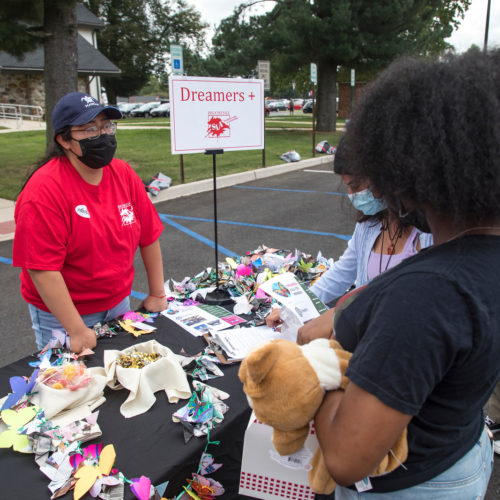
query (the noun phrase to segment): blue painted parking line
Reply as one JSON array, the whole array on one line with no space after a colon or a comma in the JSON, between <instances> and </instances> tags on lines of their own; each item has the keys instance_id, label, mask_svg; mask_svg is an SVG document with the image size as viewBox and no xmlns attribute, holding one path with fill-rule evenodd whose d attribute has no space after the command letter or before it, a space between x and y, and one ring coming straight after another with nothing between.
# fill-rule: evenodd
<instances>
[{"instance_id":1,"label":"blue painted parking line","mask_svg":"<svg viewBox=\"0 0 500 500\"><path fill-rule=\"evenodd\" d=\"M346 193L336 192L325 192L313 190L308 190L290 189L280 188L258 187L252 186L234 185L233 188L244 189L264 190L273 191L289 192L306 193L323 194L330 195L343 196L347 196Z\"/></svg>"},{"instance_id":2,"label":"blue painted parking line","mask_svg":"<svg viewBox=\"0 0 500 500\"><path fill-rule=\"evenodd\" d=\"M290 228L274 226L263 225L241 222L218 220L218 224L225 224L242 226L247 227L253 227L261 229L267 229L308 234L323 236L332 236L347 241L351 239L351 235L343 235L335 233ZM159 214L161 219L165 221L169 218L207 222L213 222L213 219L174 215L170 214ZM187 229L180 225L181 230L189 234ZM194 233L196 238L204 238ZM173 221L170 221L171 226L175 224ZM232 256L237 256L236 254L232 254ZM205 240L210 241L205 238ZM212 247L214 246L212 242Z\"/></svg>"},{"instance_id":3,"label":"blue painted parking line","mask_svg":"<svg viewBox=\"0 0 500 500\"><path fill-rule=\"evenodd\" d=\"M159 214L161 220L166 223L205 244L215 249L215 243L211 240L170 219L178 219L208 222L213 223L213 219L174 215L170 214ZM242 222L219 220L218 223L223 224L236 225L246 227L252 227L262 229L266 229L324 236L333 236L348 242L352 235L343 235L335 233L299 229L255 224ZM239 255L224 247L219 245L218 250L223 254L232 257L239 257ZM132 290L131 297L143 300L148 296L146 294ZM12 259L0 257L0 263L12 265ZM310 193L315 191L306 191Z\"/></svg>"},{"instance_id":4,"label":"blue painted parking line","mask_svg":"<svg viewBox=\"0 0 500 500\"><path fill-rule=\"evenodd\" d=\"M215 243L207 238L169 219L171 218L176 218L194 220L203 220L211 221L209 219L196 219L188 217L173 216L165 214L159 214L161 220L185 233L203 243L211 247L211 248L215 248ZM218 244L218 251L225 255L232 257L239 257L239 255L224 247ZM213 223L213 219L211 222Z\"/></svg>"}]
</instances>

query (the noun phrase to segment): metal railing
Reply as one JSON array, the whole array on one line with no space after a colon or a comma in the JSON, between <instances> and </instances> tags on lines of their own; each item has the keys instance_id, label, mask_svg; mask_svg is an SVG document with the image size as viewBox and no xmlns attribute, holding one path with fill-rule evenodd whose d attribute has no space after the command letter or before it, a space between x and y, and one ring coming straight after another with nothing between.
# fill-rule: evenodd
<instances>
[{"instance_id":1,"label":"metal railing","mask_svg":"<svg viewBox=\"0 0 500 500\"><path fill-rule=\"evenodd\" d=\"M39 121L43 121L43 110L41 106L28 105L16 104L12 104L0 103L0 119L12 119L20 121L22 123L23 119L35 120Z\"/></svg>"}]
</instances>

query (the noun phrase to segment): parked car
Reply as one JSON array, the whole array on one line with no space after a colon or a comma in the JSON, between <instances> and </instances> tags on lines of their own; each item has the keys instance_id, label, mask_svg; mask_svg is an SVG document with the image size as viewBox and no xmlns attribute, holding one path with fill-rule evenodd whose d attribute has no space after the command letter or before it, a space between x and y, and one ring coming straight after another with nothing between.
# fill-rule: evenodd
<instances>
[{"instance_id":1,"label":"parked car","mask_svg":"<svg viewBox=\"0 0 500 500\"><path fill-rule=\"evenodd\" d=\"M287 104L285 101L281 100L278 100L274 101L268 101L268 105L270 109L270 111L285 111L288 109Z\"/></svg>"},{"instance_id":2,"label":"parked car","mask_svg":"<svg viewBox=\"0 0 500 500\"><path fill-rule=\"evenodd\" d=\"M134 109L142 105L142 103L135 103L121 102L117 104L118 109L119 108L123 115L123 117L126 117L130 116L130 112Z\"/></svg>"},{"instance_id":3,"label":"parked car","mask_svg":"<svg viewBox=\"0 0 500 500\"><path fill-rule=\"evenodd\" d=\"M130 112L130 116L133 117L148 117L153 109L161 105L161 103L159 102L147 102L149 103L145 103L134 109Z\"/></svg>"},{"instance_id":4,"label":"parked car","mask_svg":"<svg viewBox=\"0 0 500 500\"><path fill-rule=\"evenodd\" d=\"M118 109L123 113L129 108L131 103L125 102L118 102L117 105Z\"/></svg>"},{"instance_id":5,"label":"parked car","mask_svg":"<svg viewBox=\"0 0 500 500\"><path fill-rule=\"evenodd\" d=\"M294 110L298 110L302 109L304 103L304 99L300 98L293 98L294 108Z\"/></svg>"},{"instance_id":6,"label":"parked car","mask_svg":"<svg viewBox=\"0 0 500 500\"><path fill-rule=\"evenodd\" d=\"M307 100L306 100L302 108L303 113L312 113L312 101L313 100L309 99ZM336 103L336 110L338 113L339 99L337 96Z\"/></svg>"},{"instance_id":7,"label":"parked car","mask_svg":"<svg viewBox=\"0 0 500 500\"><path fill-rule=\"evenodd\" d=\"M312 99L308 99L310 100L306 100L302 108L303 113L312 113L313 109L313 103Z\"/></svg>"},{"instance_id":8,"label":"parked car","mask_svg":"<svg viewBox=\"0 0 500 500\"><path fill-rule=\"evenodd\" d=\"M162 104L155 108L150 111L150 115L153 117L169 117L170 115L170 103L162 103Z\"/></svg>"}]
</instances>

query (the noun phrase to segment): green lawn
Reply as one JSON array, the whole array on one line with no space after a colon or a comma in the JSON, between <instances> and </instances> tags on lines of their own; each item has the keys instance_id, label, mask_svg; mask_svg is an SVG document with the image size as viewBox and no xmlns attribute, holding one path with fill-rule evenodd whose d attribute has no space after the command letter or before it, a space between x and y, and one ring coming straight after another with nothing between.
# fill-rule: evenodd
<instances>
[{"instance_id":1,"label":"green lawn","mask_svg":"<svg viewBox=\"0 0 500 500\"><path fill-rule=\"evenodd\" d=\"M273 113L265 119L265 125L266 129L271 128L311 128L312 118L312 114L304 114L297 110L294 115L282 114L278 115ZM121 128L129 126L151 126L153 127L170 126L170 118L139 118L128 118L124 119L119 122ZM337 119L337 126L341 128L345 127L345 119Z\"/></svg>"},{"instance_id":2,"label":"green lawn","mask_svg":"<svg viewBox=\"0 0 500 500\"><path fill-rule=\"evenodd\" d=\"M164 118L152 119L125 119L120 122L117 134L118 147L116 156L128 162L143 180L150 180L153 175L161 172L171 177L174 184L180 184L180 156L170 154L170 130L155 127L169 124L169 120ZM15 199L26 176L43 154L45 143L45 131L30 131L0 134L0 149L2 153L2 160L0 166L0 198ZM294 148L304 159L312 157L312 138L310 129L298 130L290 130L290 128L302 128L300 123L296 125L289 122L302 121L310 126L310 116L282 116L266 118L265 146L266 166L283 164L280 155ZM262 150L229 152L217 157L217 175L221 176L262 167ZM183 155L185 183L212 177L212 159L204 154ZM342 131L334 133L316 133L316 142L327 139L330 144L337 145ZM151 125L150 129L126 129L128 125Z\"/></svg>"}]
</instances>

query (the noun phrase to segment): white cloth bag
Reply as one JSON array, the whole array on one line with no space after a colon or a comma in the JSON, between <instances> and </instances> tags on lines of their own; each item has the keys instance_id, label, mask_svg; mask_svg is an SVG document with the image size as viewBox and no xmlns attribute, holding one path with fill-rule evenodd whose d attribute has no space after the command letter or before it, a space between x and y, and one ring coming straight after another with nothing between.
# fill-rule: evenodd
<instances>
[{"instance_id":1,"label":"white cloth bag","mask_svg":"<svg viewBox=\"0 0 500 500\"><path fill-rule=\"evenodd\" d=\"M182 368L180 361L182 357L175 354L168 348L160 344L155 339L147 342L134 345L122 351L114 350L104 350L104 365L107 385L112 389L120 389L125 388L130 391L129 397L121 406L120 411L124 417L129 418L146 412L156 401L154 393L160 390L164 390L170 403L175 403L182 399L190 398L191 392L186 374ZM117 362L121 355L134 352L135 350L150 353L159 353L161 358L141 369L121 367Z\"/></svg>"}]
</instances>

